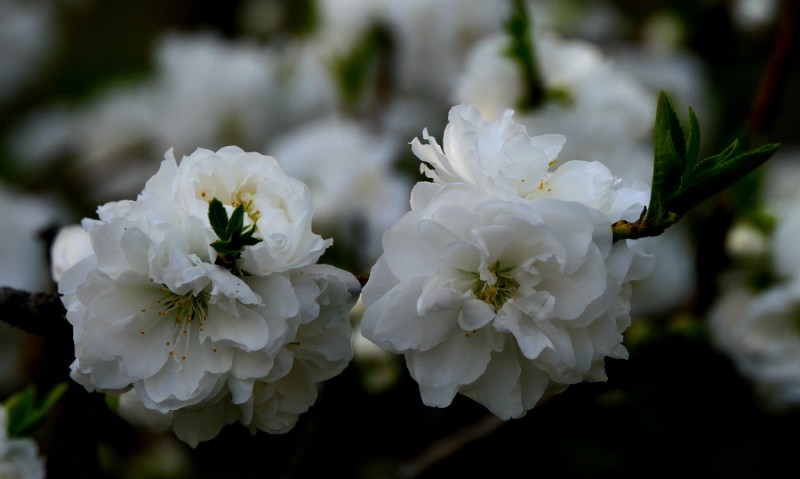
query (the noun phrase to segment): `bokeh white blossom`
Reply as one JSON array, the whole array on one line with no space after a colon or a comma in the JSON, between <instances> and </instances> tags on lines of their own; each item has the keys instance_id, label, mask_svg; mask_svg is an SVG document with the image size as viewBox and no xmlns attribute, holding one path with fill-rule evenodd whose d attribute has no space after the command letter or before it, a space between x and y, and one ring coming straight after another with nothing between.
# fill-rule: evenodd
<instances>
[{"instance_id":1,"label":"bokeh white blossom","mask_svg":"<svg viewBox=\"0 0 800 479\"><path fill-rule=\"evenodd\" d=\"M380 241L385 230L399 219L408 209L408 197L412 182L393 167L401 146L393 137L370 130L356 122L336 116L312 122L278 139L266 148L277 157L286 172L309 186L315 203L314 230L332 237L356 258L350 263L359 271L367 271L381 253Z\"/></svg>"},{"instance_id":2,"label":"bokeh white blossom","mask_svg":"<svg viewBox=\"0 0 800 479\"><path fill-rule=\"evenodd\" d=\"M8 412L5 406L0 405L0 477L11 479L43 479L46 473L44 460L39 454L38 444L31 438L13 438L8 436Z\"/></svg>"}]
</instances>

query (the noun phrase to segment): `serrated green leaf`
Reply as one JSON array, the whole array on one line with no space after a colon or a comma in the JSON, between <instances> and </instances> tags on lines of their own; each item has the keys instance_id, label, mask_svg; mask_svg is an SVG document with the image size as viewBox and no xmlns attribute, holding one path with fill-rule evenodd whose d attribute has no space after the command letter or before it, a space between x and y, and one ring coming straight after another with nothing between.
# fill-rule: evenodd
<instances>
[{"instance_id":1,"label":"serrated green leaf","mask_svg":"<svg viewBox=\"0 0 800 479\"><path fill-rule=\"evenodd\" d=\"M668 213L665 206L671 196L672 197L679 186L685 166L685 142L682 128L669 99L663 91L659 96L654 131L654 165L651 195L647 216L648 220L657 221Z\"/></svg>"},{"instance_id":2,"label":"serrated green leaf","mask_svg":"<svg viewBox=\"0 0 800 479\"><path fill-rule=\"evenodd\" d=\"M739 148L739 140L734 140L731 144L718 154L706 158L698 162L691 170L689 177L694 176L708 172L714 169L731 158Z\"/></svg>"},{"instance_id":3,"label":"serrated green leaf","mask_svg":"<svg viewBox=\"0 0 800 479\"><path fill-rule=\"evenodd\" d=\"M227 228L226 232L228 237L233 241L234 235L239 236L243 227L244 208L243 205L238 205L234 210L230 217Z\"/></svg>"},{"instance_id":4,"label":"serrated green leaf","mask_svg":"<svg viewBox=\"0 0 800 479\"><path fill-rule=\"evenodd\" d=\"M686 166L684 171L688 171L694 168L698 160L700 148L700 139L701 141L699 122L692 108L689 106L689 133L686 142Z\"/></svg>"},{"instance_id":5,"label":"serrated green leaf","mask_svg":"<svg viewBox=\"0 0 800 479\"><path fill-rule=\"evenodd\" d=\"M682 214L724 190L743 177L760 166L772 156L779 146L778 144L768 144L754 150L730 157L730 153L717 155L704 161L706 167L691 176L676 196L670 203L670 209L678 214ZM726 151L731 150L730 146ZM719 159L713 161L715 157Z\"/></svg>"},{"instance_id":6,"label":"serrated green leaf","mask_svg":"<svg viewBox=\"0 0 800 479\"><path fill-rule=\"evenodd\" d=\"M262 239L254 237L251 235L255 232L254 231L246 235L243 235L240 241L240 243L244 246L252 246L262 241Z\"/></svg>"},{"instance_id":7,"label":"serrated green leaf","mask_svg":"<svg viewBox=\"0 0 800 479\"><path fill-rule=\"evenodd\" d=\"M668 117L669 125L669 132L672 143L672 147L676 155L679 162L679 171L682 173L686 168L686 162L687 140L681 122L678 117L671 102L667 96L662 92L665 101L665 105Z\"/></svg>"},{"instance_id":8,"label":"serrated green leaf","mask_svg":"<svg viewBox=\"0 0 800 479\"><path fill-rule=\"evenodd\" d=\"M227 234L228 218L227 213L222 203L214 197L209 204L209 211L208 215L210 224L215 234L222 239L227 238Z\"/></svg>"}]
</instances>

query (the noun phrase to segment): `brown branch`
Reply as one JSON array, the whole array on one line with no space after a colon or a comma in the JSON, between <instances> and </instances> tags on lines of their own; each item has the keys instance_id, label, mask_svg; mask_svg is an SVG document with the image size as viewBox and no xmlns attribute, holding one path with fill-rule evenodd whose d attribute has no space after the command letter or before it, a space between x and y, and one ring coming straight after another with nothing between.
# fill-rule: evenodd
<instances>
[{"instance_id":1,"label":"brown branch","mask_svg":"<svg viewBox=\"0 0 800 479\"><path fill-rule=\"evenodd\" d=\"M793 57L800 45L798 45L798 22L800 22L800 2L787 0L784 4L784 10L781 16L782 20L775 35L768 65L763 74L755 94L748 121L748 128L751 138L762 135L771 125L775 118L783 92L786 86L789 69Z\"/></svg>"},{"instance_id":2,"label":"brown branch","mask_svg":"<svg viewBox=\"0 0 800 479\"><path fill-rule=\"evenodd\" d=\"M419 476L432 466L453 455L466 445L488 435L500 427L505 422L492 414L488 414L487 416L447 437L435 442L418 456L398 467L393 477L397 479L411 479Z\"/></svg>"},{"instance_id":3,"label":"brown branch","mask_svg":"<svg viewBox=\"0 0 800 479\"><path fill-rule=\"evenodd\" d=\"M0 287L0 320L26 332L48 337L72 337L71 325L65 319L66 311L58 295L54 293L33 293L8 287Z\"/></svg>"}]
</instances>

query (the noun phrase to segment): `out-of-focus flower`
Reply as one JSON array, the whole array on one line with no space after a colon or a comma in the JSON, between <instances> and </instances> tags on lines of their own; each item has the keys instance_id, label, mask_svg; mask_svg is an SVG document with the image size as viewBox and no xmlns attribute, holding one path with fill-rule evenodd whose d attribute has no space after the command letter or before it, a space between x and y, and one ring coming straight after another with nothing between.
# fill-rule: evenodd
<instances>
[{"instance_id":1,"label":"out-of-focus flower","mask_svg":"<svg viewBox=\"0 0 800 479\"><path fill-rule=\"evenodd\" d=\"M7 409L0 404L0 478L17 479L39 479L45 477L45 461L39 456L37 444L31 438L9 438L7 430Z\"/></svg>"},{"instance_id":2,"label":"out-of-focus flower","mask_svg":"<svg viewBox=\"0 0 800 479\"><path fill-rule=\"evenodd\" d=\"M778 15L781 5L780 0L730 0L729 5L731 15L736 25L740 28L747 31L756 30L764 27L775 21Z\"/></svg>"},{"instance_id":3,"label":"out-of-focus flower","mask_svg":"<svg viewBox=\"0 0 800 479\"><path fill-rule=\"evenodd\" d=\"M769 239L765 233L754 226L746 223L738 223L733 225L726 235L725 242L725 250L734 257L745 261L752 260L763 260L768 253Z\"/></svg>"},{"instance_id":4,"label":"out-of-focus flower","mask_svg":"<svg viewBox=\"0 0 800 479\"><path fill-rule=\"evenodd\" d=\"M394 35L397 54L399 87L401 91L409 92L435 99L446 99L452 89L470 48L484 36L500 31L510 9L509 2L487 2L480 0L448 0L433 2L421 0L402 2L385 1L385 11L381 20L387 24Z\"/></svg>"},{"instance_id":5,"label":"out-of-focus flower","mask_svg":"<svg viewBox=\"0 0 800 479\"><path fill-rule=\"evenodd\" d=\"M696 289L697 283L695 268L695 253L689 229L683 224L679 223L658 236L638 239L637 246L643 251L654 254L654 262L651 274L632 285L631 312L634 318L650 317L671 313L688 301Z\"/></svg>"},{"instance_id":6,"label":"out-of-focus flower","mask_svg":"<svg viewBox=\"0 0 800 479\"><path fill-rule=\"evenodd\" d=\"M730 357L740 373L754 384L756 391L766 407L777 409L800 404L800 331L797 319L800 312L800 288L797 283L785 283L760 293L754 293L744 286L733 286L723 293L710 312L708 318L709 327L714 345Z\"/></svg>"},{"instance_id":7,"label":"out-of-focus flower","mask_svg":"<svg viewBox=\"0 0 800 479\"><path fill-rule=\"evenodd\" d=\"M31 115L14 136L21 139L12 142L14 153L23 163L42 165L64 156L74 156L82 168L82 181L89 185L88 195L102 201L135 195L155 168L153 159L170 147L180 154L189 154L197 144L215 149L233 143L251 150L261 148L266 140L294 127L301 122L332 110L336 103L336 91L327 66L307 44L294 43L277 48L253 42L231 41L207 32L191 34L166 33L156 44L154 75L140 82L113 85L100 93L79 109L73 110L57 107Z\"/></svg>"},{"instance_id":8,"label":"out-of-focus flower","mask_svg":"<svg viewBox=\"0 0 800 479\"><path fill-rule=\"evenodd\" d=\"M537 31L534 47L545 89L553 96L534 110L518 112L517 121L525 125L531 133L541 134L554 133L566 135L570 140L559 154L562 160L601 161L618 177L646 182L650 181L652 174L652 159L649 137L655 112L655 96L648 92L629 76L612 65L597 47L585 42L563 39L550 32ZM456 101L474 104L486 118L497 119L506 109L515 107L525 96L520 68L506 52L511 39L506 35L492 35L480 41L471 52L455 94Z\"/></svg>"},{"instance_id":9,"label":"out-of-focus flower","mask_svg":"<svg viewBox=\"0 0 800 479\"><path fill-rule=\"evenodd\" d=\"M54 200L42 196L38 197L0 185L0 220L4 226L0 231L0 244L4 245L0 250L0 285L35 292L50 290L53 285L49 278L47 261L48 253L47 243L42 235L47 229L57 224L63 212Z\"/></svg>"},{"instance_id":10,"label":"out-of-focus flower","mask_svg":"<svg viewBox=\"0 0 800 479\"><path fill-rule=\"evenodd\" d=\"M3 0L0 4L0 105L27 85L47 60L57 43L58 27L55 21L56 17L52 2L38 1Z\"/></svg>"},{"instance_id":11,"label":"out-of-focus flower","mask_svg":"<svg viewBox=\"0 0 800 479\"><path fill-rule=\"evenodd\" d=\"M344 368L351 356L348 314L359 285L351 274L329 266L314 264L330 243L311 231L313 207L309 190L299 181L284 174L274 158L227 146L216 152L200 149L177 164L170 151L157 174L150 179L137 200L108 203L98 208L99 220L84 220L83 225L91 238L94 253L65 272L58 285L74 332L76 359L72 366L72 377L88 389L120 393L133 388L144 407L166 414L189 409L212 412L222 398L240 407L266 395L259 384L298 380L299 375L308 385L330 377ZM218 239L209 221L209 202L216 197L229 214L240 205L244 211L244 226L255 226L259 244L245 247L233 270L216 264L217 252L209 245ZM224 423L180 422L175 416L175 430L180 438L193 444L214 437ZM304 334L329 327L322 336ZM339 337L347 338L345 347Z\"/></svg>"},{"instance_id":12,"label":"out-of-focus flower","mask_svg":"<svg viewBox=\"0 0 800 479\"><path fill-rule=\"evenodd\" d=\"M415 152L435 168L427 171L438 183L418 183L412 192L411 211L384 234L384 254L373 268L362 298L366 307L361 325L364 336L384 349L404 355L410 372L419 384L423 400L428 405L447 407L458 392L475 399L503 419L523 416L544 394L584 380L603 380L605 357L626 358L621 335L630 323L630 281L646 276L650 261L626 242L612 243L610 224L641 201L641 194L618 194L618 183L602 165L577 161L562 165L564 177L574 181L556 182L561 168L548 175L547 168L564 139L543 151L541 139L532 139L506 115L495 123L484 122L470 106L453 107L443 152L433 140L425 147L415 142ZM516 190L516 186L530 180L534 189ZM462 115L473 120L463 132Z\"/></svg>"},{"instance_id":13,"label":"out-of-focus flower","mask_svg":"<svg viewBox=\"0 0 800 479\"><path fill-rule=\"evenodd\" d=\"M797 236L800 232L800 190L797 185L798 151L782 150L762 168L761 195L750 216L734 224L728 232L726 239L726 247L734 262L720 282L720 294L709 312L707 321L713 344L731 359L741 375L751 383L764 406L771 409L800 406L800 280L800 248L797 243Z\"/></svg>"},{"instance_id":14,"label":"out-of-focus flower","mask_svg":"<svg viewBox=\"0 0 800 479\"><path fill-rule=\"evenodd\" d=\"M63 228L57 233L51 247L51 273L53 280L57 283L68 269L82 260L94 253L91 242L91 238L81 225L72 225Z\"/></svg>"},{"instance_id":15,"label":"out-of-focus flower","mask_svg":"<svg viewBox=\"0 0 800 479\"><path fill-rule=\"evenodd\" d=\"M308 185L313 195L315 207L314 228L335 238L359 257L358 264L365 267L371 266L380 254L380 239L386 229L397 221L407 210L410 183L392 168L399 146L389 137L371 132L357 123L336 117L332 117L300 128L281 138L268 149L276 156L287 173Z\"/></svg>"}]
</instances>

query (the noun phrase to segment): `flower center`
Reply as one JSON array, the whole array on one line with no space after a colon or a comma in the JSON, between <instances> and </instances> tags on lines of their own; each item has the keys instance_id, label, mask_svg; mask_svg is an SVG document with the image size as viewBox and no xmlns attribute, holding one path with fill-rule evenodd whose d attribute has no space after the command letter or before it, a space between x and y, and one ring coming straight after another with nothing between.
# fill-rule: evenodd
<instances>
[{"instance_id":1,"label":"flower center","mask_svg":"<svg viewBox=\"0 0 800 479\"><path fill-rule=\"evenodd\" d=\"M477 298L494 307L496 311L502 308L503 305L508 299L513 298L516 292L519 287L519 283L514 279L511 273L514 267L501 268L498 261L489 270L492 274L492 278L487 281L481 280L478 273L471 273L477 277L476 282L472 289L473 292Z\"/></svg>"},{"instance_id":2,"label":"flower center","mask_svg":"<svg viewBox=\"0 0 800 479\"><path fill-rule=\"evenodd\" d=\"M234 194L230 204L234 209L241 205L242 205L245 213L251 220L253 224L256 224L261 217L260 211L254 206L253 195L250 191L243 191L240 189ZM199 194L200 199L208 203L210 203L214 198L218 198L221 202L225 203L224 197L227 195L218 196L210 192L206 189L202 189Z\"/></svg>"},{"instance_id":3,"label":"flower center","mask_svg":"<svg viewBox=\"0 0 800 479\"><path fill-rule=\"evenodd\" d=\"M245 213L255 225L261 216L260 211L256 209L253 203L252 195L246 192L238 194L234 200L231 205L235 208L242 204Z\"/></svg>"},{"instance_id":4,"label":"flower center","mask_svg":"<svg viewBox=\"0 0 800 479\"><path fill-rule=\"evenodd\" d=\"M186 360L189 356L190 342L200 342L196 335L204 331L204 324L207 318L208 304L208 293L204 291L195 296L192 292L180 295L169 290L165 285L159 288L163 295L156 303L159 310L157 316L174 320L174 327L169 341L166 341L166 346L170 348L169 355L178 357L182 360ZM197 329L191 326L197 324ZM216 347L212 350L216 353ZM190 335L195 337L190 339ZM144 334L143 330L140 334Z\"/></svg>"}]
</instances>

